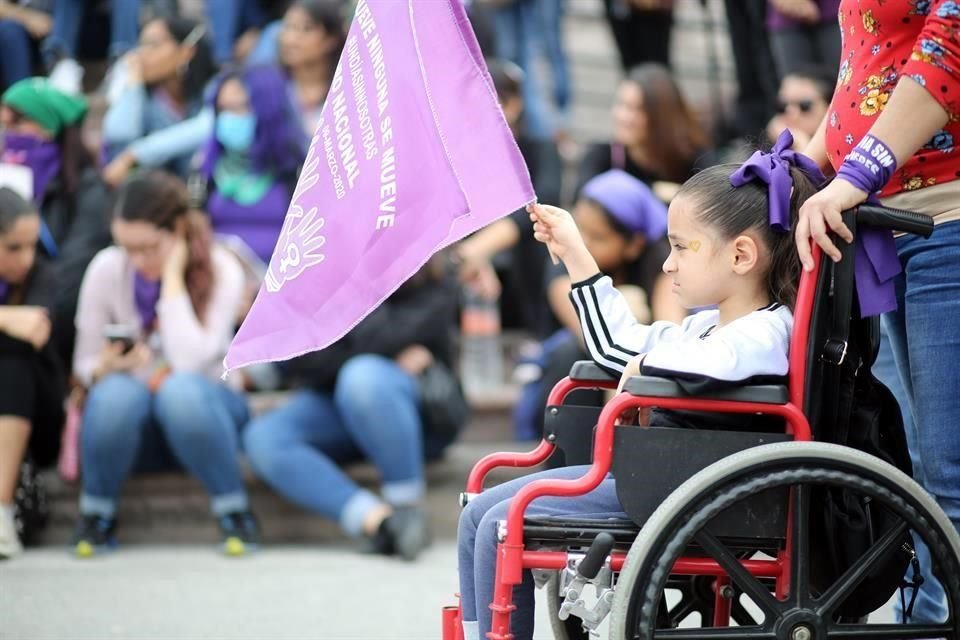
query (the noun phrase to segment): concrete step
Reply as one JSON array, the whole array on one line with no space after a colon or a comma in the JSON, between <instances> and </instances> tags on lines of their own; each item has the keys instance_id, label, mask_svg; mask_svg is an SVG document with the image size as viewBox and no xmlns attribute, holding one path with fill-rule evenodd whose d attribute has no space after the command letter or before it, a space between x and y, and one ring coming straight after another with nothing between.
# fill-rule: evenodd
<instances>
[{"instance_id":1,"label":"concrete step","mask_svg":"<svg viewBox=\"0 0 960 640\"><path fill-rule=\"evenodd\" d=\"M209 498L197 480L183 473L137 474L126 482L120 503L118 517L120 543L193 543L217 543L218 531L209 511ZM459 513L458 498L471 468L483 456L496 451L529 451L535 444L490 440L466 439L451 446L444 458L426 465L427 491L426 504L435 536L444 539L455 538ZM335 523L307 512L283 499L245 469L246 482L253 508L261 523L266 544L315 543L342 541L344 537ZM52 471L43 476L49 499L51 519L40 541L44 545L64 545L68 543L77 520L78 487L65 483ZM376 491L379 483L378 474L372 465L363 463L349 466L346 472L360 485ZM509 469L492 474L487 485L522 475L521 470Z\"/></svg>"}]
</instances>

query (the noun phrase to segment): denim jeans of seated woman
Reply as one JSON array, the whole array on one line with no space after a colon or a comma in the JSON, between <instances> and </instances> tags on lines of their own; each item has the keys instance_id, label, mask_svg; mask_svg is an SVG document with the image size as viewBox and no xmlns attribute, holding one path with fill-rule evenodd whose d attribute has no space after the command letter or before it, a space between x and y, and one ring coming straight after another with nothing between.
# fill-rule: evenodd
<instances>
[{"instance_id":1,"label":"denim jeans of seated woman","mask_svg":"<svg viewBox=\"0 0 960 640\"><path fill-rule=\"evenodd\" d=\"M242 395L223 385L196 374L174 373L154 393L142 382L126 374L110 374L92 387L86 404L81 435L82 494L80 500L80 514L113 517L123 482L134 471L156 471L182 468L198 478L211 497L212 512L218 517L231 512L247 510L248 503L239 462L239 431L249 418L246 402Z\"/></svg>"},{"instance_id":2,"label":"denim jeans of seated woman","mask_svg":"<svg viewBox=\"0 0 960 640\"><path fill-rule=\"evenodd\" d=\"M898 309L884 316L883 320L906 399L904 410L910 413L907 434L916 481L931 493L956 527L960 528L960 389L960 381L955 368L960 359L960 220L937 225L931 238L904 236L897 239L897 247L903 269L896 281ZM927 572L927 584L920 588L911 621L919 623L943 621L947 614L941 589ZM930 559L924 555L925 548L917 546L921 562L930 567Z\"/></svg>"},{"instance_id":3,"label":"denim jeans of seated woman","mask_svg":"<svg viewBox=\"0 0 960 640\"><path fill-rule=\"evenodd\" d=\"M380 499L351 480L340 467L345 463L362 459L371 460L381 475L383 500L395 506L415 504L425 493L424 460L438 457L450 441L450 437L438 438L424 433L418 406L417 380L388 358L367 354L353 357L341 367L333 394L309 390L300 391L284 406L252 421L244 434L245 451L257 474L282 495L300 506L337 521L348 535L360 536L365 516L380 504Z\"/></svg>"}]
</instances>

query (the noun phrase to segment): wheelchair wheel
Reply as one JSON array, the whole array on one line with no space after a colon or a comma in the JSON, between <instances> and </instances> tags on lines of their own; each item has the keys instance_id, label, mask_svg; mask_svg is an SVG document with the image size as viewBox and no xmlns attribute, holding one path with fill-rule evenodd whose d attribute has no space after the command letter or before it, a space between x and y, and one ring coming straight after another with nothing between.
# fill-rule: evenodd
<instances>
[{"instance_id":1,"label":"wheelchair wheel","mask_svg":"<svg viewBox=\"0 0 960 640\"><path fill-rule=\"evenodd\" d=\"M632 546L618 580L611 615L611 640L672 638L688 640L735 638L746 640L784 640L923 639L960 638L960 536L940 508L921 487L889 464L856 450L823 443L778 443L749 449L725 458L698 473L673 492L650 517ZM849 622L835 613L861 584L874 563L899 550L903 534L912 531L930 546L933 569L947 594L948 620L939 624L871 624L866 618ZM746 571L734 551L705 528L716 516L751 495L776 487L790 488L793 496L793 515L789 533L793 539L788 598L779 600L769 585ZM822 486L851 490L894 516L891 528L877 534L877 542L835 582L816 591L810 576L811 490ZM759 619L734 627L675 628L662 612L664 593L673 577L669 572L692 543L705 552L728 573L737 594L743 593L751 600Z\"/></svg>"}]
</instances>

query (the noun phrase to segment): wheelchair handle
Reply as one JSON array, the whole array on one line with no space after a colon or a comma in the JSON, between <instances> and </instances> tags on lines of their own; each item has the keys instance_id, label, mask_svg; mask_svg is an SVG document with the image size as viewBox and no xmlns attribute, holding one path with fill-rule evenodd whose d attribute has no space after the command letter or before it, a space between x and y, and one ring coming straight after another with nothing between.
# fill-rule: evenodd
<instances>
[{"instance_id":1,"label":"wheelchair handle","mask_svg":"<svg viewBox=\"0 0 960 640\"><path fill-rule=\"evenodd\" d=\"M889 229L895 231L910 233L927 238L931 235L934 229L934 224L932 218L925 214L866 203L859 205L856 210L856 217L858 224L863 224L871 227Z\"/></svg>"},{"instance_id":2,"label":"wheelchair handle","mask_svg":"<svg viewBox=\"0 0 960 640\"><path fill-rule=\"evenodd\" d=\"M595 578L599 572L608 556L613 548L615 540L611 534L603 532L596 536L584 557L578 565L577 572L581 577L587 580L591 580Z\"/></svg>"}]
</instances>

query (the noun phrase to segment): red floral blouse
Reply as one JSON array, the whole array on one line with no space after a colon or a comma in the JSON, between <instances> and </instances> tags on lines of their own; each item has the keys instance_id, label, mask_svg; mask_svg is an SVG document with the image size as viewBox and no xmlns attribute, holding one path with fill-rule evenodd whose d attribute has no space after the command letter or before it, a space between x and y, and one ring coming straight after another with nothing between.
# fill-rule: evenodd
<instances>
[{"instance_id":1,"label":"red floral blouse","mask_svg":"<svg viewBox=\"0 0 960 640\"><path fill-rule=\"evenodd\" d=\"M829 161L837 169L847 154L872 127L876 118L883 110L898 80L907 75L924 87L950 114L949 123L939 131L907 162L903 162L881 194L885 196L960 179L960 35L960 0L842 0L839 10L839 20L842 36L842 55L836 91L827 115L826 144Z\"/></svg>"}]
</instances>

